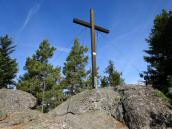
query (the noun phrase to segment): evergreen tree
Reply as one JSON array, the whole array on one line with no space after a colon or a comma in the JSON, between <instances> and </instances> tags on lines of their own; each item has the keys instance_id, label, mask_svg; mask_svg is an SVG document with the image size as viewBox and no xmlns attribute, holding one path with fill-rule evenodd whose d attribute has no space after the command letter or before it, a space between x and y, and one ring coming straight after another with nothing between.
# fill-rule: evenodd
<instances>
[{"instance_id":1,"label":"evergreen tree","mask_svg":"<svg viewBox=\"0 0 172 129\"><path fill-rule=\"evenodd\" d=\"M170 75L170 77L169 75L167 79L168 83L168 90L167 94L171 99L172 97L172 75Z\"/></svg>"},{"instance_id":2,"label":"evergreen tree","mask_svg":"<svg viewBox=\"0 0 172 129\"><path fill-rule=\"evenodd\" d=\"M101 85L102 89L103 87L107 87L108 85L108 77L104 76L101 78Z\"/></svg>"},{"instance_id":3,"label":"evergreen tree","mask_svg":"<svg viewBox=\"0 0 172 129\"><path fill-rule=\"evenodd\" d=\"M85 88L88 89L92 89L93 88L92 83L93 85L92 81L93 83L92 71L90 68L87 72L86 86ZM100 80L100 76L98 70L99 72L99 68L97 68L97 84L99 85Z\"/></svg>"},{"instance_id":4,"label":"evergreen tree","mask_svg":"<svg viewBox=\"0 0 172 129\"><path fill-rule=\"evenodd\" d=\"M107 75L108 73L107 81L108 79L108 85L113 86L119 85L124 83L124 80L121 78L122 74L123 73L119 73L115 68L114 64L110 59L109 64L106 69L105 72ZM104 79L103 81L105 81L105 76Z\"/></svg>"},{"instance_id":5,"label":"evergreen tree","mask_svg":"<svg viewBox=\"0 0 172 129\"><path fill-rule=\"evenodd\" d=\"M145 61L149 63L148 68L147 66L147 71L143 72L141 75L145 80L146 84L150 84L154 87L168 94L170 88L168 77L172 76L172 12L168 12L164 10L163 10L161 14L157 16L156 17L154 21L154 25L152 29L148 39L146 40L149 46L148 50L145 50L145 51L147 55L144 57Z\"/></svg>"},{"instance_id":6,"label":"evergreen tree","mask_svg":"<svg viewBox=\"0 0 172 129\"><path fill-rule=\"evenodd\" d=\"M21 90L23 90L30 93L35 96L38 100L38 106L42 105L42 110L45 111L50 109L48 108L52 108L57 104L52 103L53 100L59 97L59 95L63 95L62 93L62 89L59 84L60 82L61 77L60 74L60 68L58 67L54 68L53 65L49 64L48 61L53 55L55 50L55 48L51 46L48 40L44 40L40 45L38 50L36 52L31 58L27 58L24 68L26 71L26 72L21 78L20 76L19 82L17 88Z\"/></svg>"},{"instance_id":7,"label":"evergreen tree","mask_svg":"<svg viewBox=\"0 0 172 129\"><path fill-rule=\"evenodd\" d=\"M12 59L11 56L11 54L14 52L15 46L11 44L13 44L12 40L7 36L9 35L7 35L3 37L0 37L0 88L8 88L15 85L15 81L14 80L18 71L16 60L17 59Z\"/></svg>"},{"instance_id":8,"label":"evergreen tree","mask_svg":"<svg viewBox=\"0 0 172 129\"><path fill-rule=\"evenodd\" d=\"M85 79L87 75L87 73L85 69L85 67L88 61L88 56L85 55L85 54L88 50L89 49L81 45L78 39L77 38L74 42L74 44L70 52L68 57L67 58L65 64L64 62L63 74L65 75L66 89L67 87L70 91L72 95L73 94L80 91L80 89L84 87Z\"/></svg>"}]
</instances>

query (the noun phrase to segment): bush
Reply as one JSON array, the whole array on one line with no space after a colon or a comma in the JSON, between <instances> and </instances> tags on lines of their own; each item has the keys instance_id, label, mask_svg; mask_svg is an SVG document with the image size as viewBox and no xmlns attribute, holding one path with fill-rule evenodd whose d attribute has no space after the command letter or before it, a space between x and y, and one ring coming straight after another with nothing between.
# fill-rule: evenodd
<instances>
[{"instance_id":1,"label":"bush","mask_svg":"<svg viewBox=\"0 0 172 129\"><path fill-rule=\"evenodd\" d=\"M172 103L171 99L167 97L164 93L158 90L155 91L155 96L159 97L163 102L168 103Z\"/></svg>"}]
</instances>

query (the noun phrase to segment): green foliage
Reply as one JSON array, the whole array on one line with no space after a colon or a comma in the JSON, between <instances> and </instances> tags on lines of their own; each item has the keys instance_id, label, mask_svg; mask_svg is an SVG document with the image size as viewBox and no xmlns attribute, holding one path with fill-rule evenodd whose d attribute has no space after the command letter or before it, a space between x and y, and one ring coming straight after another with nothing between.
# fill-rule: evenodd
<instances>
[{"instance_id":1,"label":"green foliage","mask_svg":"<svg viewBox=\"0 0 172 129\"><path fill-rule=\"evenodd\" d=\"M87 89L92 89L93 88L92 83L93 85L92 81L93 82L92 72L91 67L87 72L86 86L84 87ZM99 83L100 78L99 71L98 73L99 69L98 67L97 69L97 83Z\"/></svg>"},{"instance_id":2,"label":"green foliage","mask_svg":"<svg viewBox=\"0 0 172 129\"><path fill-rule=\"evenodd\" d=\"M104 76L101 78L101 87L107 87L108 85L108 77Z\"/></svg>"},{"instance_id":3,"label":"green foliage","mask_svg":"<svg viewBox=\"0 0 172 129\"><path fill-rule=\"evenodd\" d=\"M27 59L24 68L26 71L26 73L22 76L20 78L17 87L18 89L23 90L30 93L35 96L38 100L38 106L43 104L44 102L45 108L44 112L46 109L49 110L49 108L53 108L56 104L55 104L52 102L58 98L63 96L61 87L60 86L60 78L61 80L60 71L61 71L60 67L56 67L54 68L50 63L49 65L48 61L53 55L55 50L55 48L49 45L51 44L47 41L49 40L44 40L40 45L38 50L36 52L31 58L29 56Z\"/></svg>"},{"instance_id":4,"label":"green foliage","mask_svg":"<svg viewBox=\"0 0 172 129\"><path fill-rule=\"evenodd\" d=\"M77 38L74 42L74 44L70 52L68 57L67 58L65 64L64 62L63 74L65 75L65 79L66 89L67 87L70 91L72 95L73 94L80 91L79 89L83 87L84 87L85 81L86 75L87 77L87 71L86 73L85 67L88 61L88 56L85 55L85 54L88 50L88 48L81 45L78 39Z\"/></svg>"},{"instance_id":5,"label":"green foliage","mask_svg":"<svg viewBox=\"0 0 172 129\"><path fill-rule=\"evenodd\" d=\"M0 110L0 121L1 121L7 118L7 114L3 111Z\"/></svg>"},{"instance_id":6,"label":"green foliage","mask_svg":"<svg viewBox=\"0 0 172 129\"><path fill-rule=\"evenodd\" d=\"M11 86L15 85L15 81L14 80L18 71L16 60L17 59L12 59L10 55L14 52L15 46L11 44L13 43L11 39L10 39L7 34L6 36L2 37L0 37L0 88L7 88Z\"/></svg>"},{"instance_id":7,"label":"green foliage","mask_svg":"<svg viewBox=\"0 0 172 129\"><path fill-rule=\"evenodd\" d=\"M103 77L101 83L102 81L102 87L105 87L105 85L108 86L108 85L112 86L116 86L124 83L124 80L121 78L122 74L123 73L119 73L115 68L114 64L110 59L109 64L106 69L105 72L105 73L109 75L107 77Z\"/></svg>"},{"instance_id":8,"label":"green foliage","mask_svg":"<svg viewBox=\"0 0 172 129\"><path fill-rule=\"evenodd\" d=\"M160 98L163 102L167 103L171 103L171 100L167 97L166 96L164 93L158 90L156 90L154 95Z\"/></svg>"},{"instance_id":9,"label":"green foliage","mask_svg":"<svg viewBox=\"0 0 172 129\"><path fill-rule=\"evenodd\" d=\"M149 46L148 50L145 51L147 55L144 58L147 63L149 63L147 70L140 75L145 79L146 83L146 84L150 84L154 87L166 93L168 92L170 86L168 83L168 76L171 76L172 74L172 30L172 12L168 12L164 10L163 10L161 14L156 17L154 21L154 25L151 31L149 38L146 40Z\"/></svg>"},{"instance_id":10,"label":"green foliage","mask_svg":"<svg viewBox=\"0 0 172 129\"><path fill-rule=\"evenodd\" d=\"M167 94L171 99L172 97L172 75L170 75L170 77L169 75L167 79L168 83L168 89Z\"/></svg>"}]
</instances>

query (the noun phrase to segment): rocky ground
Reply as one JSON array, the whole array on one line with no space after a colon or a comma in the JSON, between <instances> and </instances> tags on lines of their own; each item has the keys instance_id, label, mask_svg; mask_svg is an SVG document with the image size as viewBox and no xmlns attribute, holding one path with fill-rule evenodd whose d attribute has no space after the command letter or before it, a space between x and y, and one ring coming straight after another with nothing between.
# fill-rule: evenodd
<instances>
[{"instance_id":1,"label":"rocky ground","mask_svg":"<svg viewBox=\"0 0 172 129\"><path fill-rule=\"evenodd\" d=\"M136 86L119 86L115 88L109 88L93 90L87 90L70 98L66 101L53 110L48 113L44 114L31 109L36 105L36 99L31 95L23 91L2 89L0 91L0 129L172 129L172 111L171 106L156 95L156 91L150 87Z\"/></svg>"}]
</instances>

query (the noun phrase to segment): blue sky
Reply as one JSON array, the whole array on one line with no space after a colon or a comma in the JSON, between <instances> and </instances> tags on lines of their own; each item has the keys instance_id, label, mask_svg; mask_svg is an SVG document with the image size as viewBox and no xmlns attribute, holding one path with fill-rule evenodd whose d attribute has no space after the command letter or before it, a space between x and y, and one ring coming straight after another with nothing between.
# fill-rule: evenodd
<instances>
[{"instance_id":1,"label":"blue sky","mask_svg":"<svg viewBox=\"0 0 172 129\"><path fill-rule=\"evenodd\" d=\"M147 44L145 40L148 36L153 25L153 21L156 15L160 13L162 9L172 10L172 0L0 0L0 36L7 34L12 38L17 47L13 57L17 58L17 62L19 63L19 75L24 73L23 67L27 57L32 55L38 47L40 42L44 39L48 39L53 46L57 48L54 57L49 61L55 66L62 66L73 44L74 39L78 37L81 43L89 48L88 54L90 55L90 29L71 23L74 17L89 21L89 9L92 8L95 10L95 20L96 24L107 28L111 31L110 34L105 34L98 31L96 35L97 41L97 63L99 67L99 71L101 75L104 75L104 70L108 63L108 59L114 61L117 70L122 72L126 83L137 83L139 79L139 73L146 69L146 64L143 59L144 54L143 50L147 49ZM89 63L87 68L91 66L91 58L89 58Z\"/></svg>"}]
</instances>

